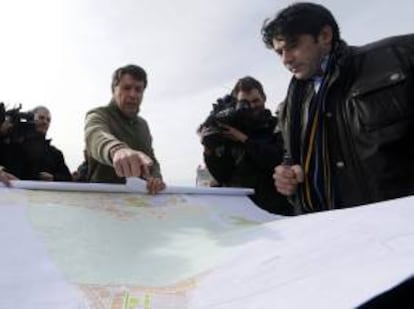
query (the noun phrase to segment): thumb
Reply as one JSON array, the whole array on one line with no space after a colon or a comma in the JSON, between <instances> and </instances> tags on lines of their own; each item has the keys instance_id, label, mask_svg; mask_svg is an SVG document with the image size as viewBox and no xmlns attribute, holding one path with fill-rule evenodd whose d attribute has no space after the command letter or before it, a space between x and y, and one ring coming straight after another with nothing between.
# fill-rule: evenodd
<instances>
[{"instance_id":1,"label":"thumb","mask_svg":"<svg viewBox=\"0 0 414 309\"><path fill-rule=\"evenodd\" d=\"M140 152L140 157L142 164L142 165L146 166L150 166L153 165L153 161L149 156L144 153Z\"/></svg>"},{"instance_id":2,"label":"thumb","mask_svg":"<svg viewBox=\"0 0 414 309\"><path fill-rule=\"evenodd\" d=\"M301 166L299 165L295 165L291 166L292 171L295 173L296 179L299 182L297 183L302 183L304 180L304 172Z\"/></svg>"}]
</instances>

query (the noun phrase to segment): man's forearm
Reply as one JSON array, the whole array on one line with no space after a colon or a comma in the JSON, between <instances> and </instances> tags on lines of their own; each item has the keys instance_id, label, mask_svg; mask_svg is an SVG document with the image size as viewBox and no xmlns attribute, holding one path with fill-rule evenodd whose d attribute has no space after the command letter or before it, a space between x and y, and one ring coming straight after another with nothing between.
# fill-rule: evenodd
<instances>
[{"instance_id":1,"label":"man's forearm","mask_svg":"<svg viewBox=\"0 0 414 309\"><path fill-rule=\"evenodd\" d=\"M102 116L92 113L87 116L85 124L85 138L87 150L90 155L96 160L104 164L108 165L112 165L112 157L116 150L127 147L127 145L120 141L114 136L110 132L108 127L105 122L105 120Z\"/></svg>"}]
</instances>

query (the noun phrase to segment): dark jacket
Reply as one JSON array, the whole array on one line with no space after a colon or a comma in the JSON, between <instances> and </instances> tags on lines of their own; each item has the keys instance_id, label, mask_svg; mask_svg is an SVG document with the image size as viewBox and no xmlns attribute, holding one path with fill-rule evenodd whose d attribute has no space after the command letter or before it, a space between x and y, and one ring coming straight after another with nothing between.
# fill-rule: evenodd
<instances>
[{"instance_id":1,"label":"dark jacket","mask_svg":"<svg viewBox=\"0 0 414 309\"><path fill-rule=\"evenodd\" d=\"M62 152L50 144L50 140L46 140L44 135L35 133L30 135L30 137L18 143L6 143L2 145L2 149L0 157L2 157L0 165L4 165L7 171L11 173L20 179L25 180L39 180L39 172L48 172L54 176L54 181L71 181L72 179L70 172L67 166L66 166Z\"/></svg>"},{"instance_id":2,"label":"dark jacket","mask_svg":"<svg viewBox=\"0 0 414 309\"><path fill-rule=\"evenodd\" d=\"M21 177L22 179L33 180L39 180L39 172L46 172L52 174L54 178L54 181L72 181L72 176L65 162L62 152L52 145L50 144L51 140L47 140L43 135L39 135L28 140L23 143L24 153L26 153L29 168L25 171Z\"/></svg>"},{"instance_id":3,"label":"dark jacket","mask_svg":"<svg viewBox=\"0 0 414 309\"><path fill-rule=\"evenodd\" d=\"M385 39L362 47L350 47L341 42L334 51L337 60L333 68L335 71L327 89L326 96L327 108L324 119L328 129L328 145L330 162L337 199L336 208L355 206L414 194L414 145L413 141L414 127L414 34ZM289 88L286 100L280 108L280 126L283 133L286 149L292 149L292 143L301 143L297 140L291 143L290 128L290 113L294 95L300 92L308 93L312 82L300 81L293 78ZM299 165L304 162L294 162Z\"/></svg>"},{"instance_id":4,"label":"dark jacket","mask_svg":"<svg viewBox=\"0 0 414 309\"><path fill-rule=\"evenodd\" d=\"M204 161L209 171L220 186L237 187L247 187L254 188L255 194L251 196L252 201L256 203L261 208L269 212L285 215L293 215L293 209L285 197L278 193L275 188L272 176L274 171L274 167L282 162L283 152L283 144L281 135L273 133L277 122L275 117L269 117L270 123L266 130L261 130L255 133L251 133L245 143L228 142L218 147L211 152L204 151Z\"/></svg>"},{"instance_id":5,"label":"dark jacket","mask_svg":"<svg viewBox=\"0 0 414 309\"><path fill-rule=\"evenodd\" d=\"M78 167L76 171L73 174L73 181L80 182L88 182L88 173L89 165L87 160L84 160Z\"/></svg>"},{"instance_id":6,"label":"dark jacket","mask_svg":"<svg viewBox=\"0 0 414 309\"><path fill-rule=\"evenodd\" d=\"M0 164L5 170L7 172L12 174L18 178L21 179L24 172L26 170L29 168L29 162L26 156L23 152L22 145L19 143L11 143L8 141L1 140L0 145Z\"/></svg>"}]
</instances>

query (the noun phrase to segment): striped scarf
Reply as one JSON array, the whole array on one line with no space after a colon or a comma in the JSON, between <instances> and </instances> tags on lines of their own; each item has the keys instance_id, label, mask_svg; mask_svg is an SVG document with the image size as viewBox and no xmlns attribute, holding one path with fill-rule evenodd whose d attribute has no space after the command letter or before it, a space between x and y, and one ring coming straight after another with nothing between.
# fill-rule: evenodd
<instances>
[{"instance_id":1,"label":"striped scarf","mask_svg":"<svg viewBox=\"0 0 414 309\"><path fill-rule=\"evenodd\" d=\"M324 117L326 109L326 96L330 67L326 71L318 92L314 93L308 109L307 123L303 123L303 112L305 112L303 105L310 86L314 89L314 84L310 85L309 82L296 81L296 85L292 100L291 121L291 139L290 141L293 160L300 163L304 170L304 183L299 186L298 191L300 202L305 212L313 212L335 208L335 195L332 177L329 155L326 118Z\"/></svg>"}]
</instances>

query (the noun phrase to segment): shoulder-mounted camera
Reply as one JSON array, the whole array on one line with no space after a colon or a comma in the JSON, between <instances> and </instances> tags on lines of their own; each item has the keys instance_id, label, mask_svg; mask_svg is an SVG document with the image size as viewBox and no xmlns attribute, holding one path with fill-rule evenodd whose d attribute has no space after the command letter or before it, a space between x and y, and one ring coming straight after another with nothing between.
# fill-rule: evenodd
<instances>
[{"instance_id":1,"label":"shoulder-mounted camera","mask_svg":"<svg viewBox=\"0 0 414 309\"><path fill-rule=\"evenodd\" d=\"M200 131L205 127L202 142L207 148L215 148L230 141L222 136L223 124L236 128L248 136L262 131L273 130L275 123L270 111L268 109L258 110L253 109L247 100L238 101L235 97L228 95L224 96L224 97L217 99L216 103L212 104L213 108L206 120L200 125Z\"/></svg>"},{"instance_id":2,"label":"shoulder-mounted camera","mask_svg":"<svg viewBox=\"0 0 414 309\"><path fill-rule=\"evenodd\" d=\"M6 132L2 132L1 138L6 141L6 139L11 143L18 143L23 141L32 136L36 133L34 117L34 114L30 112L21 112L22 105L20 103L18 107L6 110L5 104L2 101L0 104L0 125L3 125L4 122L7 122L9 127Z\"/></svg>"}]
</instances>

